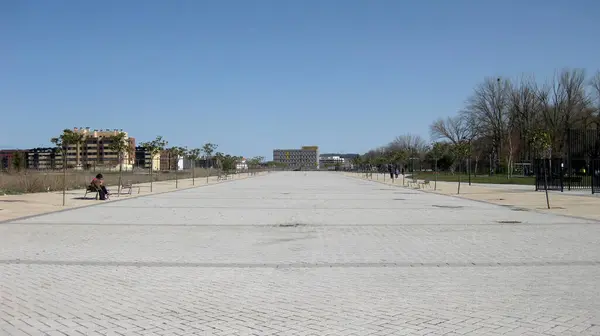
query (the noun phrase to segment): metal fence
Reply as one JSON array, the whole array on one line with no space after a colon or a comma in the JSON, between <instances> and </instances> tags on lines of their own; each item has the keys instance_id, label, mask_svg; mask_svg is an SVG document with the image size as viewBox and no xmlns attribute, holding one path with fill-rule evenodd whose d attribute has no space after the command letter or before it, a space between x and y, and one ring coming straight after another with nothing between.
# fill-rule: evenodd
<instances>
[{"instance_id":1,"label":"metal fence","mask_svg":"<svg viewBox=\"0 0 600 336\"><path fill-rule=\"evenodd\" d=\"M540 159L534 160L534 170L536 178L536 190L544 190L545 186L545 181L547 178L548 189L560 191L581 190L591 190L592 194L600 192L600 130L592 129L594 130L568 130L564 146L564 155L561 157L555 157L550 160L546 159Z\"/></svg>"}]
</instances>

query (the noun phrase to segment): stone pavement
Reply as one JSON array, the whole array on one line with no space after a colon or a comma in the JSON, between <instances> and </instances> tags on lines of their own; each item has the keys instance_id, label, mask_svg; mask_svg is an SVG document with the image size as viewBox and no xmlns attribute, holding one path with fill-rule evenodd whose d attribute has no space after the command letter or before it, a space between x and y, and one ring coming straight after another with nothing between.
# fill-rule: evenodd
<instances>
[{"instance_id":1,"label":"stone pavement","mask_svg":"<svg viewBox=\"0 0 600 336\"><path fill-rule=\"evenodd\" d=\"M94 199L95 195L90 193L84 200L85 189L79 189L66 191L66 203L64 207L62 204L62 191L24 194L18 195L4 195L0 196L0 222L27 216L35 215L68 209L92 205L98 202ZM193 179L188 179L160 181L153 183L152 192L150 190L150 183L144 183L136 184L131 195L126 194L116 195L117 190L117 186L108 186L109 190L114 193L109 201L112 201L152 194L168 192L183 189L201 186L208 184L227 182L222 180L218 180L217 176L210 176L207 182L206 177L200 177ZM233 180L248 178L252 176L246 173L230 175ZM266 172L258 173L259 174L266 174Z\"/></svg>"},{"instance_id":2,"label":"stone pavement","mask_svg":"<svg viewBox=\"0 0 600 336\"><path fill-rule=\"evenodd\" d=\"M600 226L599 222L526 211L514 211L505 207L400 188L324 172L281 172L254 178L103 204L0 224L0 335L528 335L600 335Z\"/></svg>"},{"instance_id":3,"label":"stone pavement","mask_svg":"<svg viewBox=\"0 0 600 336\"><path fill-rule=\"evenodd\" d=\"M600 220L600 197L591 194L589 189L587 195L582 191L563 192L553 191L549 192L551 209L547 208L545 193L541 191L535 191L535 186L491 184L473 184L469 186L466 182L461 183L460 195L457 195L457 182L437 182L437 187L435 191L432 180L430 187L420 189L421 191L446 195L467 199L486 202L509 207L567 216L578 217L595 220ZM369 180L386 184L402 186L402 178L397 179L392 182L389 177L382 174L373 174ZM350 173L344 173L344 175L364 179L364 174Z\"/></svg>"}]
</instances>

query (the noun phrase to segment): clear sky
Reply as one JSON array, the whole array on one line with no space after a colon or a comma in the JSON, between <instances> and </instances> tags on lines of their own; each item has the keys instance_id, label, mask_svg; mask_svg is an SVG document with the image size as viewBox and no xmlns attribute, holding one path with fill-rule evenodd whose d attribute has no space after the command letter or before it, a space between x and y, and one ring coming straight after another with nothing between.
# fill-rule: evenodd
<instances>
[{"instance_id":1,"label":"clear sky","mask_svg":"<svg viewBox=\"0 0 600 336\"><path fill-rule=\"evenodd\" d=\"M49 145L49 139L63 129L78 126L97 128L122 128L141 142L162 134L172 145L199 147L208 141L220 145L218 150L236 155L272 157L272 148L294 148L304 145L319 145L322 152L361 152L386 143L402 133L413 133L429 138L428 125L437 117L450 115L461 109L474 86L486 76L517 76L523 73L535 73L537 77L550 76L556 68L581 67L594 71L600 67L600 0L420 0L236 0L144 0L75 1L0 0L0 147L24 148Z\"/></svg>"}]
</instances>

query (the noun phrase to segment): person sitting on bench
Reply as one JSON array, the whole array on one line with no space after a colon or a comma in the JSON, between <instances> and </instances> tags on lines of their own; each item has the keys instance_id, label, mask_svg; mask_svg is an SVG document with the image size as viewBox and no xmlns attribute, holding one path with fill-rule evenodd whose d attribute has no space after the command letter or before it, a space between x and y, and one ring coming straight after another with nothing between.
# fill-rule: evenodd
<instances>
[{"instance_id":1,"label":"person sitting on bench","mask_svg":"<svg viewBox=\"0 0 600 336\"><path fill-rule=\"evenodd\" d=\"M109 192L105 186L103 182L103 175L101 174L97 174L95 178L91 181L91 186L95 187L98 191L100 200L105 200L109 197Z\"/></svg>"}]
</instances>

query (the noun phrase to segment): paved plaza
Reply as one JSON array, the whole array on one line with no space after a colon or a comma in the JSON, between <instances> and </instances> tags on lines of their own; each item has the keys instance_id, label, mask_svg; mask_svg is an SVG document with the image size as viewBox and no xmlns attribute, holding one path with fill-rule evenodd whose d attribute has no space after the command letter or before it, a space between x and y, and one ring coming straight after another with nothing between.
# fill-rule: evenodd
<instances>
[{"instance_id":1,"label":"paved plaza","mask_svg":"<svg viewBox=\"0 0 600 336\"><path fill-rule=\"evenodd\" d=\"M403 335L600 335L600 222L539 213L412 190L325 172L280 172L252 178L92 206L0 224L0 335Z\"/></svg>"}]
</instances>

